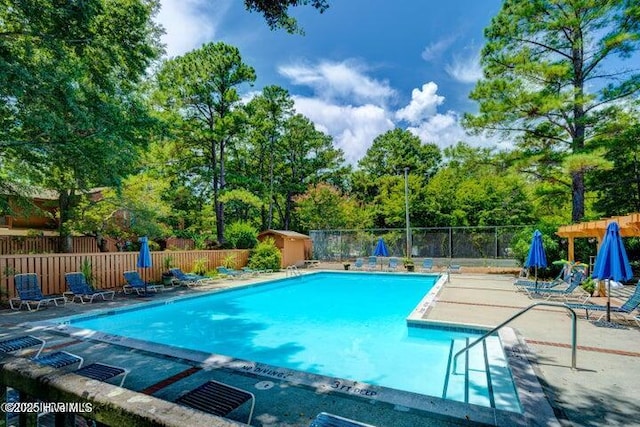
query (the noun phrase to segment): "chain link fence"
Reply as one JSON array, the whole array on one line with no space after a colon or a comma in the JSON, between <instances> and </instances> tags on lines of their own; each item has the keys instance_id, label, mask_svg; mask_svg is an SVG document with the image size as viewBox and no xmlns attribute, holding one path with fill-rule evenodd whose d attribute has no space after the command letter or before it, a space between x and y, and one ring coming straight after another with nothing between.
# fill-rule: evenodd
<instances>
[{"instance_id":1,"label":"chain link fence","mask_svg":"<svg viewBox=\"0 0 640 427\"><path fill-rule=\"evenodd\" d=\"M499 227L452 227L430 228L411 228L410 232L411 246L411 257L415 258L484 259L502 259L515 261L510 247L513 236L523 227L517 226L501 226ZM378 238L383 238L389 251L390 256L406 257L406 229L368 229L366 230L312 230L309 234L313 243L313 258L324 261L340 261L372 255Z\"/></svg>"}]
</instances>

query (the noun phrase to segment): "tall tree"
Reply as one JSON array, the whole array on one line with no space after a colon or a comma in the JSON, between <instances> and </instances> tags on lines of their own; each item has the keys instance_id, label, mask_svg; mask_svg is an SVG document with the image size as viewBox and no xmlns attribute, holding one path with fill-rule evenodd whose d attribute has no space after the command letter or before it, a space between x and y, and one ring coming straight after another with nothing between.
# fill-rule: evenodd
<instances>
[{"instance_id":1,"label":"tall tree","mask_svg":"<svg viewBox=\"0 0 640 427\"><path fill-rule=\"evenodd\" d=\"M287 90L277 86L268 86L263 89L262 94L252 99L247 106L247 110L250 117L251 127L251 139L258 155L258 170L263 170L261 182L267 181L266 189L267 209L263 216L265 228L272 229L275 197L275 180L274 171L278 152L277 148L281 146L281 140L285 131L284 126L286 122L294 113L293 102Z\"/></svg>"},{"instance_id":2,"label":"tall tree","mask_svg":"<svg viewBox=\"0 0 640 427\"><path fill-rule=\"evenodd\" d=\"M92 0L57 4L40 0L15 2L4 0L0 4L0 120L3 125L0 129L0 161L19 164L23 175L34 183L59 192L59 222L61 235L67 235L69 231L65 224L71 217L77 193L97 185L116 185L125 176L138 147L146 143L145 132L152 123L137 91L140 80L150 63L160 54L159 29L152 19L158 8L156 0Z\"/></svg>"},{"instance_id":3,"label":"tall tree","mask_svg":"<svg viewBox=\"0 0 640 427\"><path fill-rule=\"evenodd\" d=\"M212 194L212 203L215 210L216 222L216 235L219 243L224 243L224 208L220 196L226 185L226 145L233 143L235 137L239 132L241 117L238 107L240 98L237 88L243 84L252 83L256 77L254 69L243 62L239 50L235 47L219 42L205 44L201 48L167 61L162 66L157 77L159 91L156 98L160 105L178 114L181 119L180 137L187 143L190 149L188 155L193 166L192 174L210 177L209 187Z\"/></svg>"},{"instance_id":4,"label":"tall tree","mask_svg":"<svg viewBox=\"0 0 640 427\"><path fill-rule=\"evenodd\" d=\"M502 8L485 31L487 42L482 51L481 61L485 77L478 82L470 97L480 103L480 112L475 115L466 115L465 122L468 127L475 130L498 131L520 135L520 143L539 152L548 149L575 159L561 158L570 177L569 185L572 202L572 221L579 221L585 215L585 172L597 166L590 162L591 143L597 136L598 125L614 117L623 100L637 96L640 86L640 73L620 65L639 47L640 11L636 0L504 0Z\"/></svg>"}]
</instances>

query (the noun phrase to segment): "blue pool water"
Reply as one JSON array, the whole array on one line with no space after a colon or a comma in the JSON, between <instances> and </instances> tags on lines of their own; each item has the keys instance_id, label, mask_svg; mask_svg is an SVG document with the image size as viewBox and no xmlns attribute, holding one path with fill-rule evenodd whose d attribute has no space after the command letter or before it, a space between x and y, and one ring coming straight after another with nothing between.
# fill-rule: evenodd
<instances>
[{"instance_id":1,"label":"blue pool water","mask_svg":"<svg viewBox=\"0 0 640 427\"><path fill-rule=\"evenodd\" d=\"M174 303L73 321L73 326L189 349L198 350L323 375L359 381L432 396L442 395L453 340L479 336L468 331L458 332L451 330L408 327L405 319L433 286L437 277L421 275L319 273L258 286L181 300Z\"/></svg>"}]
</instances>

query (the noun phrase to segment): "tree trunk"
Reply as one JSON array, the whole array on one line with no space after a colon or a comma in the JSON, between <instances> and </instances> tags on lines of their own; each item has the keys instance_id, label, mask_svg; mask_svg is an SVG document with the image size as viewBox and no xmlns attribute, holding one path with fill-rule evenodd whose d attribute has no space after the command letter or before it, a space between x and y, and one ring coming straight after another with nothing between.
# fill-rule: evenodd
<instances>
[{"instance_id":1,"label":"tree trunk","mask_svg":"<svg viewBox=\"0 0 640 427\"><path fill-rule=\"evenodd\" d=\"M70 253L72 250L71 237L66 225L66 224L70 217L70 211L72 202L70 193L65 190L61 190L59 193L59 222L58 227L60 239L59 240L59 252L64 253Z\"/></svg>"},{"instance_id":2,"label":"tree trunk","mask_svg":"<svg viewBox=\"0 0 640 427\"><path fill-rule=\"evenodd\" d=\"M581 221L583 219L585 211L585 203L584 205L585 197L584 172L580 171L572 174L572 222L576 223Z\"/></svg>"}]
</instances>

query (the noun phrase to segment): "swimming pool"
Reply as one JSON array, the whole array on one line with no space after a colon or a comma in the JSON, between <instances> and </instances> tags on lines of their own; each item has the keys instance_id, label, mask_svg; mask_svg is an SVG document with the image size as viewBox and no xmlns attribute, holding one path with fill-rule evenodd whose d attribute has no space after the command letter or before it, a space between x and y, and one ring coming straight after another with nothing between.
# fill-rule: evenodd
<instances>
[{"instance_id":1,"label":"swimming pool","mask_svg":"<svg viewBox=\"0 0 640 427\"><path fill-rule=\"evenodd\" d=\"M426 275L322 272L261 285L178 300L170 304L157 304L150 307L110 312L106 314L73 318L67 321L75 328L94 331L186 349L195 350L297 371L404 391L496 407L490 383L486 384L486 372L477 366L485 364L486 353L473 351L466 376L450 375L451 355L467 342L480 336L483 331L469 329L429 328L408 325L406 318L435 284L438 277ZM491 361L500 365L502 382L509 376L501 345L493 345L489 353ZM521 411L512 382L501 388L508 396L502 404L504 410ZM461 382L471 382L472 397L464 396L465 392L453 389ZM272 370L272 376L278 377L280 371ZM266 373L265 367L252 372ZM347 386L360 390L362 386Z\"/></svg>"}]
</instances>

